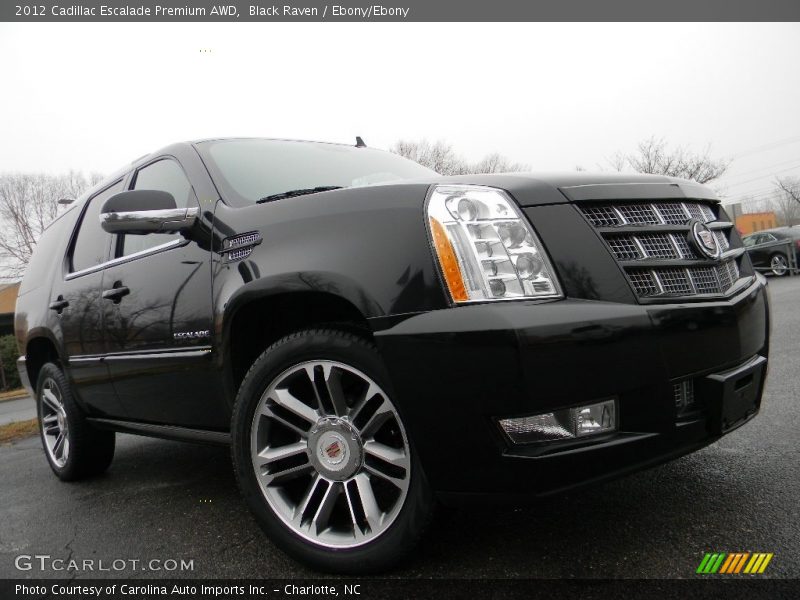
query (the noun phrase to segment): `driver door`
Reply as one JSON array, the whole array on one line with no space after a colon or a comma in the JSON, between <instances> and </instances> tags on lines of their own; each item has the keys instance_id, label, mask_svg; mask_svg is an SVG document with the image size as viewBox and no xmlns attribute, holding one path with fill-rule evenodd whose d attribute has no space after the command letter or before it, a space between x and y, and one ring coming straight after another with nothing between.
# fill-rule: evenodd
<instances>
[{"instance_id":1,"label":"driver door","mask_svg":"<svg viewBox=\"0 0 800 600\"><path fill-rule=\"evenodd\" d=\"M216 388L211 369L211 337L212 319L210 251L200 247L196 241L178 234L150 234L141 235L119 234L114 241L114 264L104 271L102 286L105 305L106 361L115 390L130 419L136 421L196 428L215 428L228 421L219 402L210 401ZM160 190L171 193L179 208L198 205L194 189L180 163L173 157L161 157L137 169L128 189Z\"/></svg>"}]
</instances>

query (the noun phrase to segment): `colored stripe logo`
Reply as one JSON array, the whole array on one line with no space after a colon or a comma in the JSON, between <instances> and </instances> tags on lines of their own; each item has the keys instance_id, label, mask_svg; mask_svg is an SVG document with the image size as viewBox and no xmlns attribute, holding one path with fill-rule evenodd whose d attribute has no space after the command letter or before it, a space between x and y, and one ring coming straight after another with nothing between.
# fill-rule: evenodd
<instances>
[{"instance_id":1,"label":"colored stripe logo","mask_svg":"<svg viewBox=\"0 0 800 600\"><path fill-rule=\"evenodd\" d=\"M696 571L699 574L761 574L766 570L767 566L774 556L774 553L706 553Z\"/></svg>"}]
</instances>

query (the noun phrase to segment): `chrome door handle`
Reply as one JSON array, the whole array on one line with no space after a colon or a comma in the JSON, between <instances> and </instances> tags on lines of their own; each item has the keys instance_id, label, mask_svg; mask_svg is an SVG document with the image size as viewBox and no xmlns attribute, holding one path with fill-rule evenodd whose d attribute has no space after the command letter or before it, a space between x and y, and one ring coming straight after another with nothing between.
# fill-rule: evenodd
<instances>
[{"instance_id":1,"label":"chrome door handle","mask_svg":"<svg viewBox=\"0 0 800 600\"><path fill-rule=\"evenodd\" d=\"M129 288L120 284L115 284L115 286L110 289L103 291L102 296L105 299L112 300L115 304L120 302L122 298L130 293Z\"/></svg>"},{"instance_id":2,"label":"chrome door handle","mask_svg":"<svg viewBox=\"0 0 800 600\"><path fill-rule=\"evenodd\" d=\"M62 314L63 310L69 306L69 300L64 299L62 295L59 295L56 300L50 303L49 308L56 311L58 315Z\"/></svg>"}]
</instances>

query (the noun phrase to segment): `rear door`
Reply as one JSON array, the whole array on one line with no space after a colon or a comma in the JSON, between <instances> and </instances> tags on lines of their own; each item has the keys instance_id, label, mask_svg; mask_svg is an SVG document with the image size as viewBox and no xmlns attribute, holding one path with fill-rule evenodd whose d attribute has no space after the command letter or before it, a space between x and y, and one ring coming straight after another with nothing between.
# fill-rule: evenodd
<instances>
[{"instance_id":1,"label":"rear door","mask_svg":"<svg viewBox=\"0 0 800 600\"><path fill-rule=\"evenodd\" d=\"M218 428L227 426L228 418L216 393L219 377L211 371L211 340L212 318L210 249L178 234L149 234L145 235L119 235L113 240L114 264L103 273L102 288L107 298L104 303L107 361L114 387L129 417L135 421L199 428ZM173 156L163 156L138 168L131 179L130 189L162 190L171 193L179 207L198 205L195 190L180 162Z\"/></svg>"},{"instance_id":2,"label":"rear door","mask_svg":"<svg viewBox=\"0 0 800 600\"><path fill-rule=\"evenodd\" d=\"M105 348L103 339L104 309L101 293L104 263L109 259L112 236L101 229L99 216L102 205L110 197L123 189L123 181L119 180L90 198L84 206L68 249L62 276L56 280L51 290L50 309L57 314L57 321L66 357L67 373L78 399L92 416L115 417L124 417L124 411L109 381L109 374L104 361Z\"/></svg>"}]
</instances>

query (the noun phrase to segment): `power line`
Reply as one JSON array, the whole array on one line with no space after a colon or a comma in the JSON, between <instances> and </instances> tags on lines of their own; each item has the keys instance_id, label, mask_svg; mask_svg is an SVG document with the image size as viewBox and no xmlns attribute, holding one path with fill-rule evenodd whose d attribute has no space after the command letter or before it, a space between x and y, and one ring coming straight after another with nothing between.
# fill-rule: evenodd
<instances>
[{"instance_id":1,"label":"power line","mask_svg":"<svg viewBox=\"0 0 800 600\"><path fill-rule=\"evenodd\" d=\"M748 193L731 196L727 196L723 197L724 201L729 202L739 202L751 199L770 196L779 192L776 188L761 188Z\"/></svg>"},{"instance_id":2,"label":"power line","mask_svg":"<svg viewBox=\"0 0 800 600\"><path fill-rule=\"evenodd\" d=\"M733 159L735 159L754 154L786 145L800 142L800 136L795 136L779 140L741 152L732 156Z\"/></svg>"},{"instance_id":3,"label":"power line","mask_svg":"<svg viewBox=\"0 0 800 600\"><path fill-rule=\"evenodd\" d=\"M728 187L735 187L756 181L766 178L775 176L779 173L782 173L800 168L800 163L791 167L760 176L748 180L737 182L739 183L728 184Z\"/></svg>"},{"instance_id":4,"label":"power line","mask_svg":"<svg viewBox=\"0 0 800 600\"><path fill-rule=\"evenodd\" d=\"M734 182L740 177L745 176L765 170L783 166L787 164L796 162L799 159L795 158L791 159L770 165L760 167L739 173L732 177ZM722 176L719 180L724 180L726 176Z\"/></svg>"}]
</instances>

